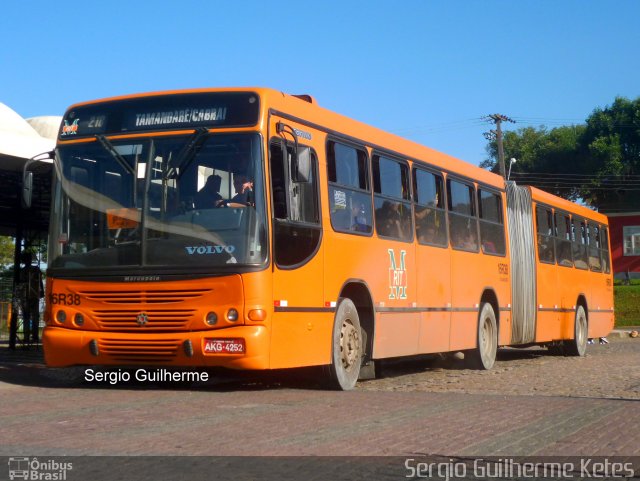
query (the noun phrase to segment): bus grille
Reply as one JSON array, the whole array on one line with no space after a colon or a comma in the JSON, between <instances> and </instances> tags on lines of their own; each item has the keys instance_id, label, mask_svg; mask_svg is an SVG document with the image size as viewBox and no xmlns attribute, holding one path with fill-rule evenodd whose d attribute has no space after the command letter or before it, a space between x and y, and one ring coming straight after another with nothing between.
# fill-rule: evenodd
<instances>
[{"instance_id":1,"label":"bus grille","mask_svg":"<svg viewBox=\"0 0 640 481\"><path fill-rule=\"evenodd\" d=\"M136 310L96 310L92 313L100 328L120 330L125 329L138 331L180 329L185 328L196 311L193 309L172 310L174 309L145 309L144 312L148 317L147 323L142 326L137 323L137 317L142 311L138 309Z\"/></svg>"},{"instance_id":2,"label":"bus grille","mask_svg":"<svg viewBox=\"0 0 640 481\"><path fill-rule=\"evenodd\" d=\"M81 291L79 294L89 300L95 301L107 304L139 304L144 303L148 304L159 303L176 303L195 300L210 292L210 289L191 289L187 290L141 290L119 291Z\"/></svg>"},{"instance_id":3,"label":"bus grille","mask_svg":"<svg viewBox=\"0 0 640 481\"><path fill-rule=\"evenodd\" d=\"M99 342L99 352L118 362L139 363L160 363L172 361L177 355L180 345L180 340L175 339L150 341L115 339L101 339Z\"/></svg>"}]
</instances>

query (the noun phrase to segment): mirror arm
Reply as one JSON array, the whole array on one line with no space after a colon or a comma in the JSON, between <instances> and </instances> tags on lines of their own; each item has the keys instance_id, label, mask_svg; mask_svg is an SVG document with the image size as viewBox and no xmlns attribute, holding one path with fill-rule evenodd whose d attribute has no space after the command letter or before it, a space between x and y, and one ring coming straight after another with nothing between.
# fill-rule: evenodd
<instances>
[{"instance_id":1,"label":"mirror arm","mask_svg":"<svg viewBox=\"0 0 640 481\"><path fill-rule=\"evenodd\" d=\"M42 153L38 154L29 159L24 163L22 173L22 187L21 204L23 208L28 209L31 207L33 192L33 173L27 169L35 162L49 159L54 161L55 157L55 150Z\"/></svg>"},{"instance_id":2,"label":"mirror arm","mask_svg":"<svg viewBox=\"0 0 640 481\"><path fill-rule=\"evenodd\" d=\"M293 138L294 144L294 150L292 159L291 164L291 169L290 176L296 183L298 176L298 136L294 128L282 122L277 122L276 127L276 132L281 135L284 140L284 134L289 134ZM284 151L286 154L286 141Z\"/></svg>"}]
</instances>

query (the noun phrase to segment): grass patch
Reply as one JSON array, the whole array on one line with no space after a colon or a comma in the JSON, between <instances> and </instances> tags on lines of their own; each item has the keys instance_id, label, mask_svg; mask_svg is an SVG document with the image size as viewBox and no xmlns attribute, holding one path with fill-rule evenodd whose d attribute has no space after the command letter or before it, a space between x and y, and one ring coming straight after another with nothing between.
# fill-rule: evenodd
<instances>
[{"instance_id":1,"label":"grass patch","mask_svg":"<svg viewBox=\"0 0 640 481\"><path fill-rule=\"evenodd\" d=\"M628 286L622 285L618 285L614 287L615 321L615 327L630 326L640 326L640 284L634 284Z\"/></svg>"}]
</instances>

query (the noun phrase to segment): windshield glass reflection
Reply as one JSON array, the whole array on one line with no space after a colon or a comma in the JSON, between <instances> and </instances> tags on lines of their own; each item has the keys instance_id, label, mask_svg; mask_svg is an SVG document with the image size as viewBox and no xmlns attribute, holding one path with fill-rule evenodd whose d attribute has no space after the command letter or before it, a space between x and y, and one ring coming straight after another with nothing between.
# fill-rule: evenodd
<instances>
[{"instance_id":1,"label":"windshield glass reflection","mask_svg":"<svg viewBox=\"0 0 640 481\"><path fill-rule=\"evenodd\" d=\"M191 266L202 268L232 264L259 264L265 261L266 251L260 137L253 134L209 136L206 132L197 132L189 137L167 137L111 142L102 137L95 142L60 147L58 153L49 261L52 268L83 269L98 267L108 268L150 266L178 267Z\"/></svg>"}]
</instances>

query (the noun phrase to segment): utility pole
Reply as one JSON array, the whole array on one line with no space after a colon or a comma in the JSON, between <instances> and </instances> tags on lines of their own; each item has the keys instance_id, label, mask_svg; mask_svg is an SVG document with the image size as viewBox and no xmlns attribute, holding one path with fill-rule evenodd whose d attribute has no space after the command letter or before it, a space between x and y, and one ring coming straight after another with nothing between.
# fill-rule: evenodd
<instances>
[{"instance_id":1,"label":"utility pole","mask_svg":"<svg viewBox=\"0 0 640 481\"><path fill-rule=\"evenodd\" d=\"M503 139L501 125L502 122L507 122L516 123L513 119L501 114L494 114L483 117L483 120L494 122L496 126L496 130L489 133L484 137L491 141L494 134L497 142L498 150L498 157L499 171L501 176L506 179L506 171L504 158Z\"/></svg>"}]
</instances>

